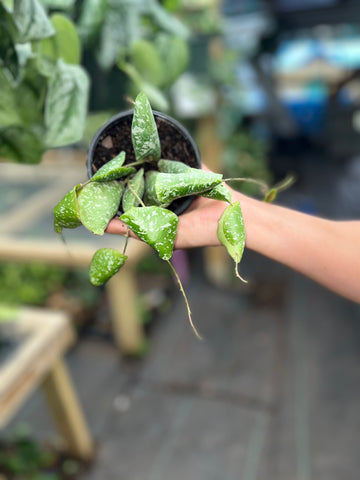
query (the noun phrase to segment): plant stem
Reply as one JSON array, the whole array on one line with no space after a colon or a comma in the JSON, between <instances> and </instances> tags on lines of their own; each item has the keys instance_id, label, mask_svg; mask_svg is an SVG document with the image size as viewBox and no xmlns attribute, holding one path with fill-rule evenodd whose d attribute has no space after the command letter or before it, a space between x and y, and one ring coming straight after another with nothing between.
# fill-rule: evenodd
<instances>
[{"instance_id":1,"label":"plant stem","mask_svg":"<svg viewBox=\"0 0 360 480\"><path fill-rule=\"evenodd\" d=\"M201 336L194 325L192 320L190 307L181 281L179 276L176 271L172 263L168 260L166 260L170 267L178 283L181 292L185 301L187 309L188 314L189 322L196 336L199 340L203 340Z\"/></svg>"},{"instance_id":2,"label":"plant stem","mask_svg":"<svg viewBox=\"0 0 360 480\"><path fill-rule=\"evenodd\" d=\"M236 178L232 178L224 179L223 182L238 181L239 181L256 184L257 185L261 187L262 193L264 193L264 194L269 190L269 186L264 182L260 180L250 178L242 177L238 177Z\"/></svg>"},{"instance_id":3,"label":"plant stem","mask_svg":"<svg viewBox=\"0 0 360 480\"><path fill-rule=\"evenodd\" d=\"M123 250L123 255L125 255L128 244L130 230L128 226L127 229L125 237L125 244Z\"/></svg>"},{"instance_id":4,"label":"plant stem","mask_svg":"<svg viewBox=\"0 0 360 480\"><path fill-rule=\"evenodd\" d=\"M149 161L146 159L142 159L144 160L141 160L129 163L124 166L129 167L135 167L141 165L142 165L147 162Z\"/></svg>"},{"instance_id":5,"label":"plant stem","mask_svg":"<svg viewBox=\"0 0 360 480\"><path fill-rule=\"evenodd\" d=\"M145 205L143 201L139 196L136 191L132 188L129 182L128 181L127 185L132 194L133 194L141 205L143 207L145 207Z\"/></svg>"}]
</instances>

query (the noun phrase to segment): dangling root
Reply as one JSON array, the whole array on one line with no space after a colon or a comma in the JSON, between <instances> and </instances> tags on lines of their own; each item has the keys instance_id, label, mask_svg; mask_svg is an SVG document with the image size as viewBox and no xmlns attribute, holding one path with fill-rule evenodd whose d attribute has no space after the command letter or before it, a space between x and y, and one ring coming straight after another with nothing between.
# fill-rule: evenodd
<instances>
[{"instance_id":1,"label":"dangling root","mask_svg":"<svg viewBox=\"0 0 360 480\"><path fill-rule=\"evenodd\" d=\"M235 274L242 282L247 283L249 282L242 277L240 275L238 271L238 268L239 262L235 262Z\"/></svg>"},{"instance_id":2,"label":"dangling root","mask_svg":"<svg viewBox=\"0 0 360 480\"><path fill-rule=\"evenodd\" d=\"M127 229L125 237L125 242L123 250L123 255L125 255L128 244L129 237L130 231L129 227L127 227Z\"/></svg>"},{"instance_id":3,"label":"dangling root","mask_svg":"<svg viewBox=\"0 0 360 480\"><path fill-rule=\"evenodd\" d=\"M203 340L203 339L197 330L192 320L190 307L180 278L171 262L168 259L167 262L175 276L184 299L186 304L189 322L194 333L199 340Z\"/></svg>"}]
</instances>

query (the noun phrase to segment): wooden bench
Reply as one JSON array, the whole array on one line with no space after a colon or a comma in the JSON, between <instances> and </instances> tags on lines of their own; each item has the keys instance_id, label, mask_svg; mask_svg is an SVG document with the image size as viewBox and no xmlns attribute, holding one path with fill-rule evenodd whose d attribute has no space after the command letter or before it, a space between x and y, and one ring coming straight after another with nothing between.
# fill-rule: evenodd
<instances>
[{"instance_id":1,"label":"wooden bench","mask_svg":"<svg viewBox=\"0 0 360 480\"><path fill-rule=\"evenodd\" d=\"M76 456L85 460L92 458L94 450L94 443L89 431L80 405L64 360L64 355L75 340L75 335L69 319L64 313L45 309L22 308L16 313L16 317L0 323L2 327L12 328L12 334L21 340L16 348L0 366L0 428L4 427L12 418L34 390L41 386L45 393L50 408L68 451Z\"/></svg>"}]
</instances>

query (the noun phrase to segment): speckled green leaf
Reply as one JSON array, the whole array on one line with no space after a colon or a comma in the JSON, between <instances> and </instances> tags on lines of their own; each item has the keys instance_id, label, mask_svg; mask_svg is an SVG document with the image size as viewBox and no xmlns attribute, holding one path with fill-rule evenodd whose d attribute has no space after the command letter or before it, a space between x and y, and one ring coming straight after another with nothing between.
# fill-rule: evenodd
<instances>
[{"instance_id":1,"label":"speckled green leaf","mask_svg":"<svg viewBox=\"0 0 360 480\"><path fill-rule=\"evenodd\" d=\"M123 185L116 181L110 182L91 182L81 189L78 196L78 202L80 217L81 221L85 227L95 234L102 235L104 232L109 222L116 214L118 210L122 194L124 189Z\"/></svg>"},{"instance_id":2,"label":"speckled green leaf","mask_svg":"<svg viewBox=\"0 0 360 480\"><path fill-rule=\"evenodd\" d=\"M130 208L135 207L139 205L139 199L143 199L145 184L144 173L144 169L140 169L130 180L129 178L128 184L125 189L122 200L122 208L124 212L128 211Z\"/></svg>"},{"instance_id":3,"label":"speckled green leaf","mask_svg":"<svg viewBox=\"0 0 360 480\"><path fill-rule=\"evenodd\" d=\"M222 179L222 175L204 171L197 169L191 169L183 173L164 173L153 171L148 174L146 178L145 189L145 204L168 205L177 198L201 193L221 183Z\"/></svg>"},{"instance_id":4,"label":"speckled green leaf","mask_svg":"<svg viewBox=\"0 0 360 480\"><path fill-rule=\"evenodd\" d=\"M162 159L158 161L158 168L161 173L180 173L189 172L195 170L194 168L190 167L182 162L172 160ZM224 201L231 203L231 194L230 189L226 188L224 184L220 184L203 193L200 195L207 198L214 199Z\"/></svg>"},{"instance_id":5,"label":"speckled green leaf","mask_svg":"<svg viewBox=\"0 0 360 480\"><path fill-rule=\"evenodd\" d=\"M127 176L136 172L136 169L132 167L123 166L125 159L125 152L121 152L121 153L105 164L95 173L91 179L91 181L105 182L119 179Z\"/></svg>"},{"instance_id":6,"label":"speckled green leaf","mask_svg":"<svg viewBox=\"0 0 360 480\"><path fill-rule=\"evenodd\" d=\"M182 162L178 161L165 159L161 159L158 163L158 170L163 173L183 173L190 170L192 168Z\"/></svg>"},{"instance_id":7,"label":"speckled green leaf","mask_svg":"<svg viewBox=\"0 0 360 480\"><path fill-rule=\"evenodd\" d=\"M242 257L245 245L245 229L240 202L236 202L233 204L228 206L223 213L219 221L217 234L220 241L226 248L230 256L234 259L236 266L238 265Z\"/></svg>"},{"instance_id":8,"label":"speckled green leaf","mask_svg":"<svg viewBox=\"0 0 360 480\"><path fill-rule=\"evenodd\" d=\"M151 206L149 207L135 207L123 214L120 218L138 237L156 250L161 258L168 261L172 257L173 251L173 247L177 231L178 219L177 215L170 211L160 207Z\"/></svg>"},{"instance_id":9,"label":"speckled green leaf","mask_svg":"<svg viewBox=\"0 0 360 480\"><path fill-rule=\"evenodd\" d=\"M63 228L75 228L81 225L80 216L77 201L77 196L76 191L79 185L77 185L63 197L63 199L54 207L53 211L54 225L54 229L56 233L61 233Z\"/></svg>"},{"instance_id":10,"label":"speckled green leaf","mask_svg":"<svg viewBox=\"0 0 360 480\"><path fill-rule=\"evenodd\" d=\"M146 159L151 159L155 161L159 160L161 152L160 142L157 128L150 104L144 92L140 92L136 98L134 108L134 113L132 125L132 140L136 158L139 161Z\"/></svg>"},{"instance_id":11,"label":"speckled green leaf","mask_svg":"<svg viewBox=\"0 0 360 480\"><path fill-rule=\"evenodd\" d=\"M202 192L201 196L212 199L224 201L230 203L231 203L231 191L222 183L203 193Z\"/></svg>"},{"instance_id":12,"label":"speckled green leaf","mask_svg":"<svg viewBox=\"0 0 360 480\"><path fill-rule=\"evenodd\" d=\"M109 248L103 248L96 251L92 259L89 272L90 282L95 286L99 286L103 284L119 271L124 264L127 258L128 257L124 255L117 250Z\"/></svg>"}]
</instances>

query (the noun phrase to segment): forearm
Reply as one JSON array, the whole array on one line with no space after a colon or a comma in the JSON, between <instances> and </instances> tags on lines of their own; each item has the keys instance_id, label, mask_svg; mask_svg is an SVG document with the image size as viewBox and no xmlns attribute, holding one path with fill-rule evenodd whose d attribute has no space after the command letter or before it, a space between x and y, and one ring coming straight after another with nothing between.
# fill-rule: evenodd
<instances>
[{"instance_id":1,"label":"forearm","mask_svg":"<svg viewBox=\"0 0 360 480\"><path fill-rule=\"evenodd\" d=\"M262 202L240 195L247 235L246 240L246 247L298 271L330 289L356 302L360 302L360 222L341 222L331 221L308 215L275 205Z\"/></svg>"}]
</instances>

